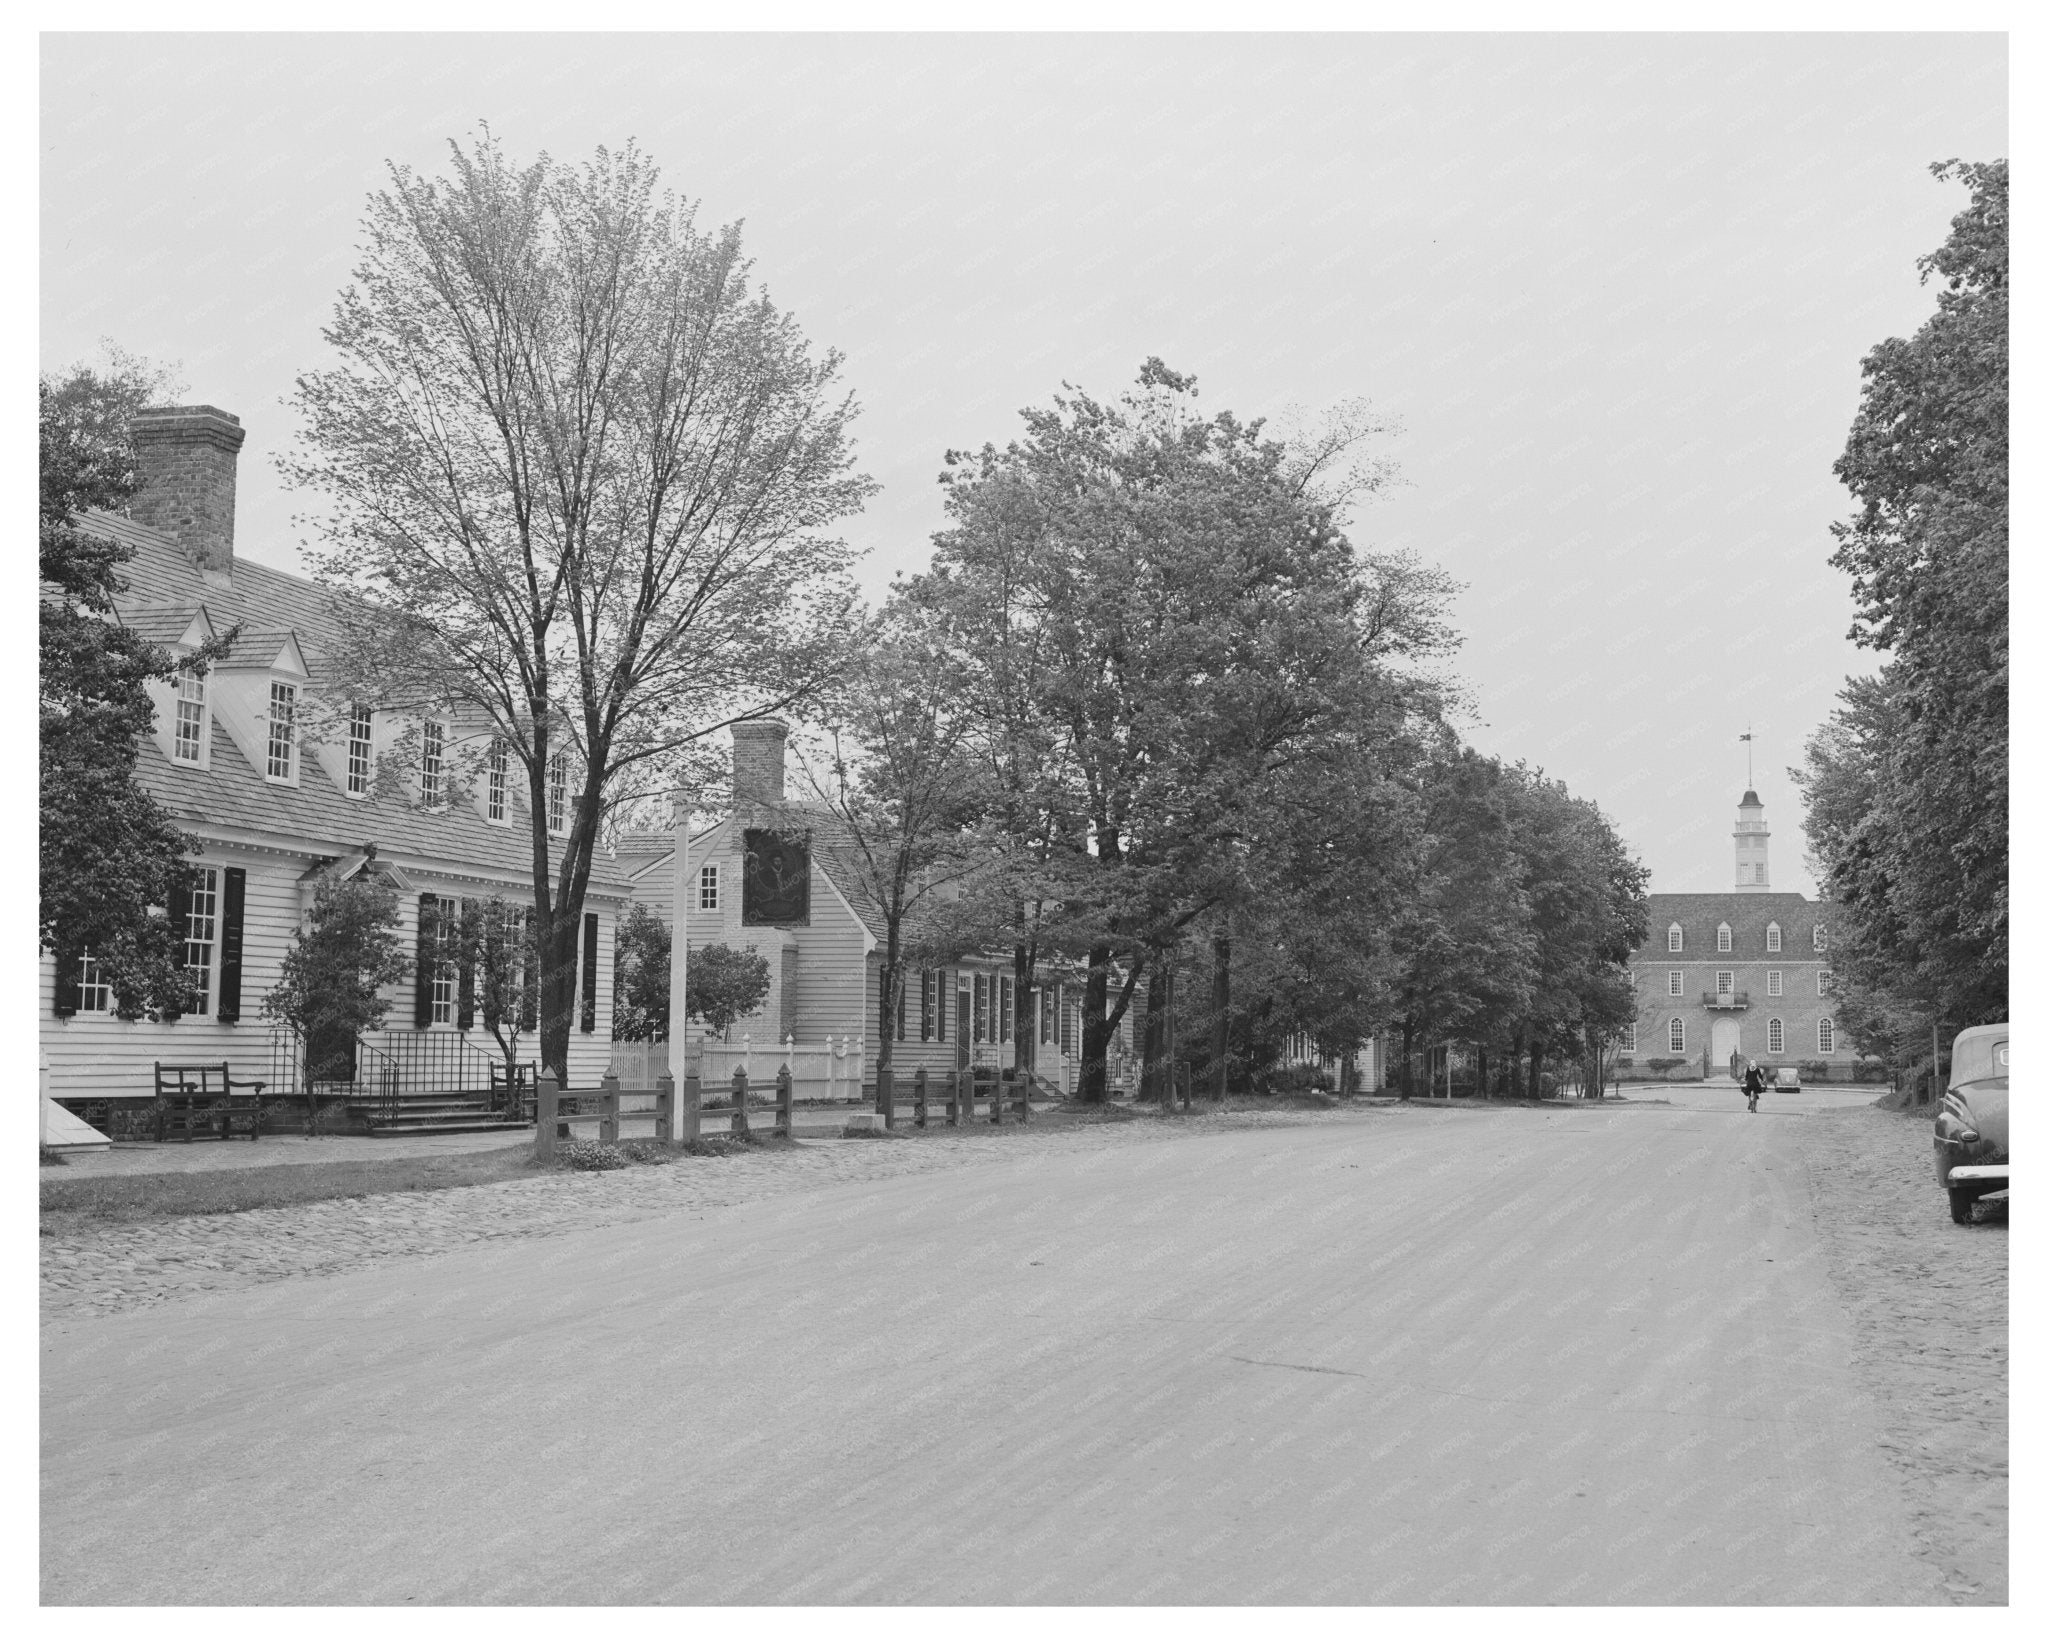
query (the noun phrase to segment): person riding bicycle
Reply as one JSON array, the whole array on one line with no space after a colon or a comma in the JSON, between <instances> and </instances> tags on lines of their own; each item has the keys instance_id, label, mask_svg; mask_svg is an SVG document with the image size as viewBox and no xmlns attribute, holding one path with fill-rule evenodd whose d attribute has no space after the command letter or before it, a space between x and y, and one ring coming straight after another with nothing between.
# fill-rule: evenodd
<instances>
[{"instance_id":1,"label":"person riding bicycle","mask_svg":"<svg viewBox=\"0 0 2048 1638\"><path fill-rule=\"evenodd\" d=\"M1743 1082L1749 1112L1754 1113L1757 1109L1759 1098L1765 1090L1765 1085L1760 1067L1752 1060L1747 1069Z\"/></svg>"}]
</instances>

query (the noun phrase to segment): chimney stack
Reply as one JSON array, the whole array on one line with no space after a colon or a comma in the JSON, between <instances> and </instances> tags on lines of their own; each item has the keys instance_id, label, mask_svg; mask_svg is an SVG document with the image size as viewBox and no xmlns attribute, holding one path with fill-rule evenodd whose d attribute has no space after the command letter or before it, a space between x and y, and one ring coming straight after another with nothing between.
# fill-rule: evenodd
<instances>
[{"instance_id":1,"label":"chimney stack","mask_svg":"<svg viewBox=\"0 0 2048 1638\"><path fill-rule=\"evenodd\" d=\"M232 574L237 455L246 434L237 417L208 404L147 409L137 412L132 424L141 483L128 508L134 520L178 540L202 570Z\"/></svg>"},{"instance_id":2,"label":"chimney stack","mask_svg":"<svg viewBox=\"0 0 2048 1638\"><path fill-rule=\"evenodd\" d=\"M734 723L731 728L733 743L733 788L735 812L744 815L749 808L780 808L784 802L785 747L788 734L788 723L773 718Z\"/></svg>"}]
</instances>

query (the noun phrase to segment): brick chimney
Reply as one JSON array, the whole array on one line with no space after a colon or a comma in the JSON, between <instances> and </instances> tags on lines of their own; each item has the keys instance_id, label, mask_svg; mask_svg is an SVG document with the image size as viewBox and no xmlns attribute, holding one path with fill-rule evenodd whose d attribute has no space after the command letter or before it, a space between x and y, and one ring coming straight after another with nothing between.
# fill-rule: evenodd
<instances>
[{"instance_id":1,"label":"brick chimney","mask_svg":"<svg viewBox=\"0 0 2048 1638\"><path fill-rule=\"evenodd\" d=\"M202 570L232 573L237 455L246 434L237 417L208 404L144 409L132 420L141 486L128 504L131 518L179 541Z\"/></svg>"},{"instance_id":2,"label":"brick chimney","mask_svg":"<svg viewBox=\"0 0 2048 1638\"><path fill-rule=\"evenodd\" d=\"M789 725L778 719L761 719L733 724L731 731L733 742L733 793L736 812L752 807L780 808L784 801L785 751Z\"/></svg>"}]
</instances>

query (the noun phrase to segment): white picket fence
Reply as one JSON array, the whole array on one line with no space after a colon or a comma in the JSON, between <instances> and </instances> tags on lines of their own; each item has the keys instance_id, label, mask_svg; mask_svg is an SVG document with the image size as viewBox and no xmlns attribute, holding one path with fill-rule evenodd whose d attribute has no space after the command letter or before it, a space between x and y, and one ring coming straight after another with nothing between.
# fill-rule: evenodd
<instances>
[{"instance_id":1,"label":"white picket fence","mask_svg":"<svg viewBox=\"0 0 2048 1638\"><path fill-rule=\"evenodd\" d=\"M795 1096L804 1100L849 1101L859 1100L867 1067L865 1037L827 1036L821 1043L798 1043L792 1036L778 1043L767 1037L758 1042L748 1033L731 1040L692 1043L690 1057L707 1095L730 1084L735 1069L745 1069L750 1087L759 1093L771 1089L781 1068L790 1068ZM657 1077L670 1071L670 1042L613 1042L611 1068L623 1088L652 1088Z\"/></svg>"}]
</instances>

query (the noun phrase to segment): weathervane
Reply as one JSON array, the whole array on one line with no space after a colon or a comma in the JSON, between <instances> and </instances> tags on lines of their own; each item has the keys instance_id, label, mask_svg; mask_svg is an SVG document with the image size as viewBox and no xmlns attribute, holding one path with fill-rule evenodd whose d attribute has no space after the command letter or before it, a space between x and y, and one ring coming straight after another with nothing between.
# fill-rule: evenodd
<instances>
[{"instance_id":1,"label":"weathervane","mask_svg":"<svg viewBox=\"0 0 2048 1638\"><path fill-rule=\"evenodd\" d=\"M1750 790L1754 790L1753 755L1753 731L1746 730L1739 738L1740 742L1744 743L1747 748L1746 753L1748 777L1745 788ZM1753 724L1748 726L1753 730Z\"/></svg>"}]
</instances>

